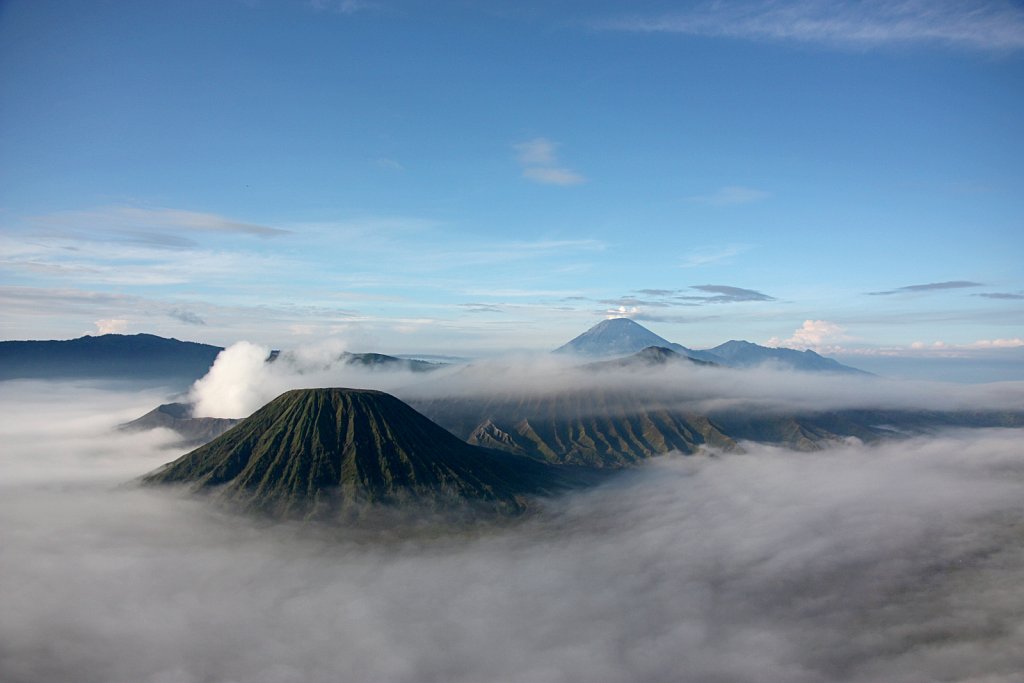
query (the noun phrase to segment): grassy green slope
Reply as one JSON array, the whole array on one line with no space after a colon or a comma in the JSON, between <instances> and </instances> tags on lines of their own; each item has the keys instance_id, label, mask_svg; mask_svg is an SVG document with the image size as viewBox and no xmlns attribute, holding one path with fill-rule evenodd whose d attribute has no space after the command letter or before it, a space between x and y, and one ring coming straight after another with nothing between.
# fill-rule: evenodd
<instances>
[{"instance_id":1,"label":"grassy green slope","mask_svg":"<svg viewBox=\"0 0 1024 683\"><path fill-rule=\"evenodd\" d=\"M438 423L469 442L554 463L580 464L595 467L620 467L671 451L691 453L704 445L731 451L741 440L767 443L805 451L817 450L852 436L867 442L904 435L928 433L948 427L1024 427L1024 414L1017 411L967 411L869 410L855 409L838 411L775 413L762 411L726 410L701 415L672 407L668 396L661 400L624 389L591 390L516 397L502 396L436 399L417 402L416 407Z\"/></svg>"},{"instance_id":2,"label":"grassy green slope","mask_svg":"<svg viewBox=\"0 0 1024 683\"><path fill-rule=\"evenodd\" d=\"M288 391L215 440L187 454L144 478L145 483L188 483L200 490L220 487L227 498L276 515L303 515L370 503L420 502L481 504L504 513L524 510L527 495L546 493L565 487L572 479L564 471L530 459L468 445L396 398L383 392L340 389Z\"/></svg>"},{"instance_id":3,"label":"grassy green slope","mask_svg":"<svg viewBox=\"0 0 1024 683\"><path fill-rule=\"evenodd\" d=\"M441 399L424 402L416 405L433 419L471 443L529 456L547 462L600 467L619 467L671 451L690 453L705 445L729 450L735 448L735 441L706 417L656 406L638 397L618 392L588 391L516 398L502 397L477 397L473 399Z\"/></svg>"}]
</instances>

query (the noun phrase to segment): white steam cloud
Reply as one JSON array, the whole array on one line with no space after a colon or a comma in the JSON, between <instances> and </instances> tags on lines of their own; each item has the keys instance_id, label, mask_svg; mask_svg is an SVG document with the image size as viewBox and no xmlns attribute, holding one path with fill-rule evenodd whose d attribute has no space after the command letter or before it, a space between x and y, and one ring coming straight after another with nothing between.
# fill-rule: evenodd
<instances>
[{"instance_id":1,"label":"white steam cloud","mask_svg":"<svg viewBox=\"0 0 1024 683\"><path fill-rule=\"evenodd\" d=\"M969 681L1011 683L1024 668L1023 536L1024 444L1020 430L963 431L872 447L850 444L812 455L749 445L747 455L663 457L591 490L550 501L540 513L508 528L385 544L333 530L264 525L214 511L204 500L122 485L176 455L155 435L127 435L111 430L157 398L68 385L6 383L0 399L0 674L4 682L252 683L364 681L394 682L759 681L770 683Z\"/></svg>"},{"instance_id":2,"label":"white steam cloud","mask_svg":"<svg viewBox=\"0 0 1024 683\"><path fill-rule=\"evenodd\" d=\"M194 414L198 417L246 416L274 396L267 396L268 386L268 366L266 362L271 349L242 340L219 353L208 374L194 383L190 397L194 404Z\"/></svg>"},{"instance_id":3,"label":"white steam cloud","mask_svg":"<svg viewBox=\"0 0 1024 683\"><path fill-rule=\"evenodd\" d=\"M269 362L270 348L243 341L232 345L219 354L207 375L195 382L189 394L189 400L194 403L194 414L198 417L245 417L280 394L291 389L325 387L371 388L386 389L408 382L412 373L396 371L378 371L357 365L352 367L345 362L346 343L343 339L331 338L315 344L305 345L279 354L275 360Z\"/></svg>"}]
</instances>

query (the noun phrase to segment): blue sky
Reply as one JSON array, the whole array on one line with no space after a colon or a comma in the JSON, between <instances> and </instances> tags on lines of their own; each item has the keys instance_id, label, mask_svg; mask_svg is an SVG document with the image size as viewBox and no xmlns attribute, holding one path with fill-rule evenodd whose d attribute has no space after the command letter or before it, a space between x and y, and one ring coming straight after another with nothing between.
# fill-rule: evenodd
<instances>
[{"instance_id":1,"label":"blue sky","mask_svg":"<svg viewBox=\"0 0 1024 683\"><path fill-rule=\"evenodd\" d=\"M1024 346L1024 9L1020 2L568 2L289 0L138 2L7 0L0 10L0 338L65 338L104 331L146 332L225 344L244 338L282 348L333 334L366 351L473 354L555 347L608 315L629 315L673 341L699 349L736 337L854 357L991 354Z\"/></svg>"}]
</instances>

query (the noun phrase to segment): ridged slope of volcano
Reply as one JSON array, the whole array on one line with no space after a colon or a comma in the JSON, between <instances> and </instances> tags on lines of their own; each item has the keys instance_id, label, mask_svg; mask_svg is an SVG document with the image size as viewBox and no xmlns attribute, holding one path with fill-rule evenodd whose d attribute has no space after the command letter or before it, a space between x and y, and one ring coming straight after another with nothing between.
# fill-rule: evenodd
<instances>
[{"instance_id":1,"label":"ridged slope of volcano","mask_svg":"<svg viewBox=\"0 0 1024 683\"><path fill-rule=\"evenodd\" d=\"M611 318L598 323L580 335L553 351L557 354L570 354L579 356L602 357L614 357L638 353L650 347L658 347L672 350L683 356L716 364L720 359L707 352L690 349L679 344L668 341L629 318Z\"/></svg>"},{"instance_id":2,"label":"ridged slope of volcano","mask_svg":"<svg viewBox=\"0 0 1024 683\"><path fill-rule=\"evenodd\" d=\"M803 451L819 450L852 436L868 443L903 435L925 434L947 427L1024 427L1024 411L936 411L885 409L800 410L773 412L762 408L728 407L698 412L683 408L690 401L683 395L673 398L671 390L661 392L592 387L555 393L437 398L414 402L416 408L469 443L532 457L546 462L602 468L618 468L673 451L691 454L705 446L728 451L741 449L744 441L772 444Z\"/></svg>"},{"instance_id":3,"label":"ridged slope of volcano","mask_svg":"<svg viewBox=\"0 0 1024 683\"><path fill-rule=\"evenodd\" d=\"M370 503L417 503L433 507L463 504L503 512L522 512L526 495L544 493L564 488L571 478L561 470L514 454L491 451L465 443L391 395L382 392L345 389L311 389L286 392L212 442L189 453L144 478L145 483L187 483L199 490L222 487L221 493L230 500L278 516L319 516L358 508Z\"/></svg>"},{"instance_id":4,"label":"ridged slope of volcano","mask_svg":"<svg viewBox=\"0 0 1024 683\"><path fill-rule=\"evenodd\" d=\"M466 438L469 443L523 455L551 463L597 467L621 467L672 451L692 454L705 445L730 450L737 444L705 416L670 409L629 390L604 390L591 388L585 391L567 391L554 394L435 399L416 403L418 408L455 434Z\"/></svg>"}]
</instances>

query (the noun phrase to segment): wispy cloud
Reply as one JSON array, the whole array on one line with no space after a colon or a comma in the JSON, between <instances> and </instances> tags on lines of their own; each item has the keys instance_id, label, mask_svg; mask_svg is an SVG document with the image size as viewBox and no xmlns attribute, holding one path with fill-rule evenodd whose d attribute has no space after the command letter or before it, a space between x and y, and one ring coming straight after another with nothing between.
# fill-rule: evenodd
<instances>
[{"instance_id":1,"label":"wispy cloud","mask_svg":"<svg viewBox=\"0 0 1024 683\"><path fill-rule=\"evenodd\" d=\"M545 239L530 241L523 241L500 243L502 249L514 252L526 252L575 250L600 251L606 249L606 244L600 240L590 239L565 239L559 240Z\"/></svg>"},{"instance_id":2,"label":"wispy cloud","mask_svg":"<svg viewBox=\"0 0 1024 683\"><path fill-rule=\"evenodd\" d=\"M714 304L749 302L769 302L777 299L759 291L726 285L693 285L684 289L673 289L653 288L634 290L639 296L630 294L615 298L586 299L609 307L599 312L607 317L627 317L637 320L656 322L689 322L712 319L718 316L673 315L664 309L698 307Z\"/></svg>"},{"instance_id":3,"label":"wispy cloud","mask_svg":"<svg viewBox=\"0 0 1024 683\"><path fill-rule=\"evenodd\" d=\"M805 320L800 328L796 329L789 338L772 337L764 343L769 346L790 348L800 350L809 348L819 353L855 356L922 357L965 357L987 351L997 353L1024 348L1024 338L1010 338L982 339L966 343L955 343L938 340L930 342L916 341L908 345L868 346L857 344L857 338L849 334L845 327L835 322L823 320Z\"/></svg>"},{"instance_id":4,"label":"wispy cloud","mask_svg":"<svg viewBox=\"0 0 1024 683\"><path fill-rule=\"evenodd\" d=\"M999 338L988 340L978 340L974 342L963 344L948 343L941 341L936 341L931 343L919 342L915 342L910 345L910 348L916 351L932 351L981 350L1004 349L1019 348L1024 347L1024 339L1018 338Z\"/></svg>"},{"instance_id":5,"label":"wispy cloud","mask_svg":"<svg viewBox=\"0 0 1024 683\"><path fill-rule=\"evenodd\" d=\"M558 144L546 138L538 137L513 145L516 152L517 159L523 169L522 173L525 178L539 183L565 186L580 184L586 181L585 177L579 173L561 165L556 152Z\"/></svg>"},{"instance_id":6,"label":"wispy cloud","mask_svg":"<svg viewBox=\"0 0 1024 683\"><path fill-rule=\"evenodd\" d=\"M898 294L937 291L968 288L984 286L980 283L969 281L946 281L942 282L910 285L901 287L891 290L873 292L869 292L868 295L879 296L885 296Z\"/></svg>"},{"instance_id":7,"label":"wispy cloud","mask_svg":"<svg viewBox=\"0 0 1024 683\"><path fill-rule=\"evenodd\" d=\"M719 319L719 316L709 316L711 315L697 316L662 314L640 312L636 312L632 315L628 316L637 321L642 322L685 324L704 322Z\"/></svg>"},{"instance_id":8,"label":"wispy cloud","mask_svg":"<svg viewBox=\"0 0 1024 683\"><path fill-rule=\"evenodd\" d=\"M1024 48L1024 9L1017 3L995 0L871 0L865 2L816 0L798 0L787 2L761 0L757 2L705 2L684 11L651 15L626 16L592 23L595 28L643 33L669 33L728 38L811 43L834 47L859 49L911 43L933 43L953 47L987 51L1015 51Z\"/></svg>"},{"instance_id":9,"label":"wispy cloud","mask_svg":"<svg viewBox=\"0 0 1024 683\"><path fill-rule=\"evenodd\" d=\"M661 308L671 307L673 303L664 300L650 299L640 299L633 297L628 296L615 299L602 299L597 302L620 308L622 307L635 308L642 306Z\"/></svg>"},{"instance_id":10,"label":"wispy cloud","mask_svg":"<svg viewBox=\"0 0 1024 683\"><path fill-rule=\"evenodd\" d=\"M695 285L690 288L710 294L712 296L703 296L681 295L678 299L697 301L704 303L726 303L764 301L775 301L775 298L755 290L723 285L707 285Z\"/></svg>"},{"instance_id":11,"label":"wispy cloud","mask_svg":"<svg viewBox=\"0 0 1024 683\"><path fill-rule=\"evenodd\" d=\"M555 298L561 300L585 300L584 297L575 296L573 291L562 290L527 289L507 288L502 289L488 289L484 290L476 289L465 290L465 294L473 296L490 296L508 298Z\"/></svg>"},{"instance_id":12,"label":"wispy cloud","mask_svg":"<svg viewBox=\"0 0 1024 683\"><path fill-rule=\"evenodd\" d=\"M548 166L557 164L555 152L556 145L551 141L543 137L539 137L514 145L517 155L518 161L525 166Z\"/></svg>"},{"instance_id":13,"label":"wispy cloud","mask_svg":"<svg viewBox=\"0 0 1024 683\"><path fill-rule=\"evenodd\" d=\"M175 307L168 311L169 316L183 323L191 325L203 326L207 324L204 319L194 312L187 309Z\"/></svg>"},{"instance_id":14,"label":"wispy cloud","mask_svg":"<svg viewBox=\"0 0 1024 683\"><path fill-rule=\"evenodd\" d=\"M169 238L172 245L174 238L184 232L237 234L268 238L289 235L289 230L231 219L217 214L166 208L149 208L129 206L110 206L90 210L59 212L35 217L29 221L35 225L56 232L73 231L80 236L84 232L96 234L116 234L144 237L151 240Z\"/></svg>"},{"instance_id":15,"label":"wispy cloud","mask_svg":"<svg viewBox=\"0 0 1024 683\"><path fill-rule=\"evenodd\" d=\"M40 338L40 334L58 337L76 336L91 330L93 326L111 333L128 329L174 335L179 323L190 326L209 326L207 320L215 320L216 330L209 332L227 339L257 335L270 329L283 329L294 324L315 324L321 329L340 322L366 318L355 311L332 305L300 304L264 300L252 303L239 303L236 296L215 304L194 299L164 298L158 295L144 296L69 288L14 287L0 285L0 308L5 314L4 322L9 337Z\"/></svg>"},{"instance_id":16,"label":"wispy cloud","mask_svg":"<svg viewBox=\"0 0 1024 683\"><path fill-rule=\"evenodd\" d=\"M713 206L728 206L746 204L765 199L771 195L767 191L741 186L726 186L708 194L685 197L687 201L706 204Z\"/></svg>"},{"instance_id":17,"label":"wispy cloud","mask_svg":"<svg viewBox=\"0 0 1024 683\"><path fill-rule=\"evenodd\" d=\"M585 182L585 178L577 172L565 168L557 167L530 167L523 170L523 176L529 179L543 184L562 185L575 185Z\"/></svg>"},{"instance_id":18,"label":"wispy cloud","mask_svg":"<svg viewBox=\"0 0 1024 683\"><path fill-rule=\"evenodd\" d=\"M495 304L479 303L463 303L458 305L469 313L505 313L504 309L500 306Z\"/></svg>"},{"instance_id":19,"label":"wispy cloud","mask_svg":"<svg viewBox=\"0 0 1024 683\"><path fill-rule=\"evenodd\" d=\"M434 271L494 264L505 264L515 261L545 261L560 260L572 254L603 251L606 247L605 243L595 239L566 239L562 240L540 239L531 241L497 242L480 243L476 242L443 247L422 246L415 251L400 255L392 255L393 259L408 259L408 269Z\"/></svg>"},{"instance_id":20,"label":"wispy cloud","mask_svg":"<svg viewBox=\"0 0 1024 683\"><path fill-rule=\"evenodd\" d=\"M999 300L1024 300L1024 294L1014 293L1009 293L991 292L989 293L977 293L972 295L975 296Z\"/></svg>"},{"instance_id":21,"label":"wispy cloud","mask_svg":"<svg viewBox=\"0 0 1024 683\"><path fill-rule=\"evenodd\" d=\"M265 282L265 278L281 272L283 268L296 268L299 264L287 257L240 250L206 249L172 250L149 248L136 244L111 244L63 238L38 239L33 251L9 258L0 258L0 273L7 273L17 277L38 277L52 281L55 277L66 281L125 286L159 286L202 282L207 285L235 286L240 284Z\"/></svg>"},{"instance_id":22,"label":"wispy cloud","mask_svg":"<svg viewBox=\"0 0 1024 683\"><path fill-rule=\"evenodd\" d=\"M386 157L378 157L373 160L374 165L383 169L395 171L405 171L404 165L393 159Z\"/></svg>"},{"instance_id":23,"label":"wispy cloud","mask_svg":"<svg viewBox=\"0 0 1024 683\"><path fill-rule=\"evenodd\" d=\"M717 263L722 264L728 264L733 257L749 249L749 245L734 245L698 247L692 250L685 256L683 261L680 265L685 268L694 268L713 264Z\"/></svg>"}]
</instances>

